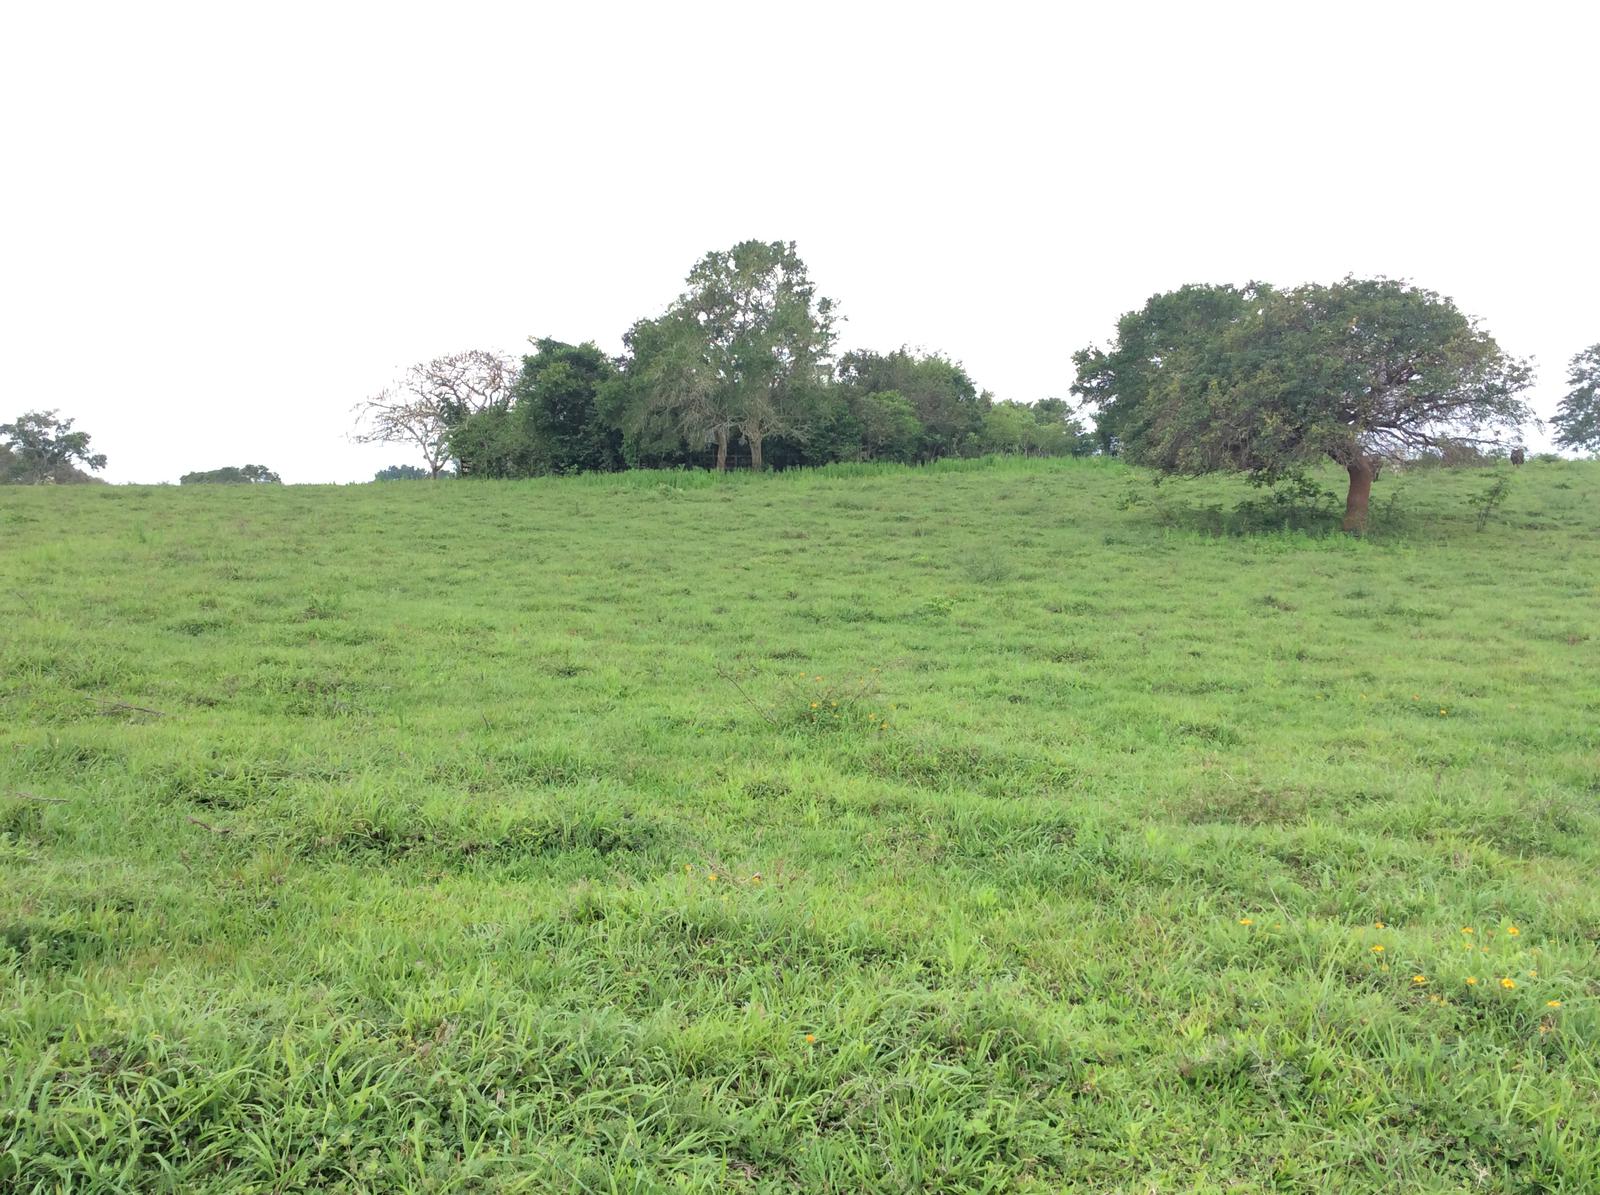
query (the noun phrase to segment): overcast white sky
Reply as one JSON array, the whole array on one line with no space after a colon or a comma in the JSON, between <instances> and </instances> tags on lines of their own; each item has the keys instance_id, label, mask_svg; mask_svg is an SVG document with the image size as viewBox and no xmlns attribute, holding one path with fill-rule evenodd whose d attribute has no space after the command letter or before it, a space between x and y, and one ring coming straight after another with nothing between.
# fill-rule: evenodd
<instances>
[{"instance_id":1,"label":"overcast white sky","mask_svg":"<svg viewBox=\"0 0 1600 1195\"><path fill-rule=\"evenodd\" d=\"M407 451L348 444L349 406L413 361L474 346L519 351L530 334L596 342L615 353L630 322L664 308L699 255L749 237L796 240L821 290L843 304L843 347L915 345L947 351L1001 398L1066 395L1073 349L1108 336L1119 314L1183 282L1331 280L1350 272L1406 277L1453 296L1514 352L1539 358L1538 408L1547 415L1564 390L1565 360L1600 337L1596 138L1600 135L1600 4L1461 3L892 5L850 4L8 4L0 18L0 350L6 359L0 417L57 406L91 433L112 481L168 481L191 469L262 462L292 481L363 480Z\"/></svg>"}]
</instances>

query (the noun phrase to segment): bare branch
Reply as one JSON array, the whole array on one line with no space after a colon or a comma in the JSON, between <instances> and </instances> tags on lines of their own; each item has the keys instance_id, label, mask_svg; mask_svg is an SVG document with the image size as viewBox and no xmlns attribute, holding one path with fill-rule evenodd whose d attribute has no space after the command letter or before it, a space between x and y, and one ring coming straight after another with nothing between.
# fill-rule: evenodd
<instances>
[{"instance_id":1,"label":"bare branch","mask_svg":"<svg viewBox=\"0 0 1600 1195\"><path fill-rule=\"evenodd\" d=\"M510 405L516 374L516 363L506 355L480 350L472 350L413 365L391 386L355 405L358 423L352 437L355 443L404 443L416 446L434 478L450 460L448 441L450 429L464 419L488 409L503 409Z\"/></svg>"}]
</instances>

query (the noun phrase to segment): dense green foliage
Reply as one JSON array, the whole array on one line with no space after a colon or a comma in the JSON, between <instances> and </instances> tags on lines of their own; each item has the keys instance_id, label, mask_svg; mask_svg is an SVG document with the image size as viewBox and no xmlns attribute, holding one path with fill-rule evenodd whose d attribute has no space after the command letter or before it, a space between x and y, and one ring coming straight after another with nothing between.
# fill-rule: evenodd
<instances>
[{"instance_id":1,"label":"dense green foliage","mask_svg":"<svg viewBox=\"0 0 1600 1195\"><path fill-rule=\"evenodd\" d=\"M374 476L374 481L413 480L424 480L430 477L429 471L416 465L404 464L399 464L386 467L377 471Z\"/></svg>"},{"instance_id":2,"label":"dense green foliage","mask_svg":"<svg viewBox=\"0 0 1600 1195\"><path fill-rule=\"evenodd\" d=\"M814 399L823 386L836 335L832 300L819 296L793 243L745 241L726 251L709 252L691 271L685 292L661 317L640 322L628 335L630 384L620 412L625 429L636 431L664 417L690 443L714 443L718 470L726 466L730 443L736 435L750 450L752 468L763 468L765 442L774 435L803 435Z\"/></svg>"},{"instance_id":3,"label":"dense green foliage","mask_svg":"<svg viewBox=\"0 0 1600 1195\"><path fill-rule=\"evenodd\" d=\"M1444 440L1479 446L1501 443L1532 416L1521 396L1533 377L1529 363L1509 356L1446 297L1398 281L1348 279L1332 285L1310 284L1282 292L1267 286L1190 286L1151 298L1142 310L1124 315L1109 349L1087 348L1074 355L1079 375L1073 391L1095 404L1100 435L1132 461L1177 474L1237 469L1268 480L1330 458L1350 473L1349 530L1365 525L1367 495L1378 465L1434 449Z\"/></svg>"},{"instance_id":4,"label":"dense green foliage","mask_svg":"<svg viewBox=\"0 0 1600 1195\"><path fill-rule=\"evenodd\" d=\"M1600 818L1595 809L1600 691L1600 464L1530 462L1479 531L1484 470L1408 472L1400 502L1375 505L1372 536L1214 535L1256 491L1224 477L1149 485L1117 460L844 466L779 474L639 473L452 486L96 488L11 491L0 505L0 1182L5 1191L645 1191L1592 1192L1600 1188Z\"/></svg>"},{"instance_id":5,"label":"dense green foliage","mask_svg":"<svg viewBox=\"0 0 1600 1195\"><path fill-rule=\"evenodd\" d=\"M602 419L596 403L601 387L617 373L614 365L592 342L576 347L546 338L535 343L535 354L525 357L504 404L488 407L454 421L449 433L449 445L463 476L500 478L613 470L622 466L621 431Z\"/></svg>"},{"instance_id":6,"label":"dense green foliage","mask_svg":"<svg viewBox=\"0 0 1600 1195\"><path fill-rule=\"evenodd\" d=\"M403 383L363 405L364 413L380 415L385 438L422 443L434 465L451 456L464 476L499 479L644 467L809 465L874 461L920 462L993 453L1041 456L1085 455L1097 448L1060 399L995 405L958 363L936 353L852 351L835 360L836 320L834 302L819 295L793 243L749 241L705 256L690 273L683 294L660 315L637 321L624 336L624 353L613 362L594 345L538 340L509 388L498 383L504 364L490 353L462 354L413 367ZM454 397L473 376L491 379L463 403Z\"/></svg>"},{"instance_id":7,"label":"dense green foliage","mask_svg":"<svg viewBox=\"0 0 1600 1195\"><path fill-rule=\"evenodd\" d=\"M1087 432L1063 399L1048 398L1032 404L1007 401L994 404L985 414L982 441L986 452L1007 455L1043 456L1091 455L1097 448L1096 438Z\"/></svg>"},{"instance_id":8,"label":"dense green foliage","mask_svg":"<svg viewBox=\"0 0 1600 1195\"><path fill-rule=\"evenodd\" d=\"M980 393L963 367L939 355L919 356L903 348L887 354L864 351L849 352L840 359L837 373L847 396L862 404L874 396L895 395L907 402L920 425L913 459L930 460L948 456L977 455L981 450L984 421L992 399L987 393ZM890 459L911 459L898 454Z\"/></svg>"},{"instance_id":9,"label":"dense green foliage","mask_svg":"<svg viewBox=\"0 0 1600 1195\"><path fill-rule=\"evenodd\" d=\"M247 464L243 466L228 466L211 470L190 472L180 476L180 484L281 484L280 475L264 466Z\"/></svg>"},{"instance_id":10,"label":"dense green foliage","mask_svg":"<svg viewBox=\"0 0 1600 1195\"><path fill-rule=\"evenodd\" d=\"M89 452L90 437L86 432L73 431L74 419L60 419L57 411L36 411L22 414L11 423L0 425L0 484L65 484L94 481L77 466L95 470L105 468L106 456Z\"/></svg>"},{"instance_id":11,"label":"dense green foliage","mask_svg":"<svg viewBox=\"0 0 1600 1195\"><path fill-rule=\"evenodd\" d=\"M1561 447L1600 453L1600 344L1595 344L1575 355L1569 364L1568 383L1571 389L1561 402L1552 421L1555 443Z\"/></svg>"}]
</instances>

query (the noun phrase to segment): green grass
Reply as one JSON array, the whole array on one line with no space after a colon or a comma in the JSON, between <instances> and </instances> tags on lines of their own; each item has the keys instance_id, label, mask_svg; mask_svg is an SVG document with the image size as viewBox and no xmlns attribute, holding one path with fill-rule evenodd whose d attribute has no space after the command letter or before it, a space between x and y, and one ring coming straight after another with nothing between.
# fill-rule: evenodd
<instances>
[{"instance_id":1,"label":"green grass","mask_svg":"<svg viewBox=\"0 0 1600 1195\"><path fill-rule=\"evenodd\" d=\"M1480 532L1471 503L1491 474L1436 471L1380 480L1369 541L1291 531L1231 535L1247 486L1206 480L1160 488L1109 461L829 469L767 477L652 474L535 482L307 488L73 488L0 491L0 1189L8 1191L1600 1191L1600 464L1531 463Z\"/></svg>"}]
</instances>

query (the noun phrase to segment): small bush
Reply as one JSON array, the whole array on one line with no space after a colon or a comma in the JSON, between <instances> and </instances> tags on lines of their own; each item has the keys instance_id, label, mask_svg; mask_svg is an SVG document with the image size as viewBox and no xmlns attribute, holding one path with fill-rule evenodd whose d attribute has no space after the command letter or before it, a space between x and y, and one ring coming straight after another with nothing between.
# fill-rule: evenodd
<instances>
[{"instance_id":1,"label":"small bush","mask_svg":"<svg viewBox=\"0 0 1600 1195\"><path fill-rule=\"evenodd\" d=\"M975 583L985 585L1002 583L1010 579L1015 571L1011 562L996 549L986 549L980 551L969 553L961 559L961 568L968 579Z\"/></svg>"}]
</instances>

